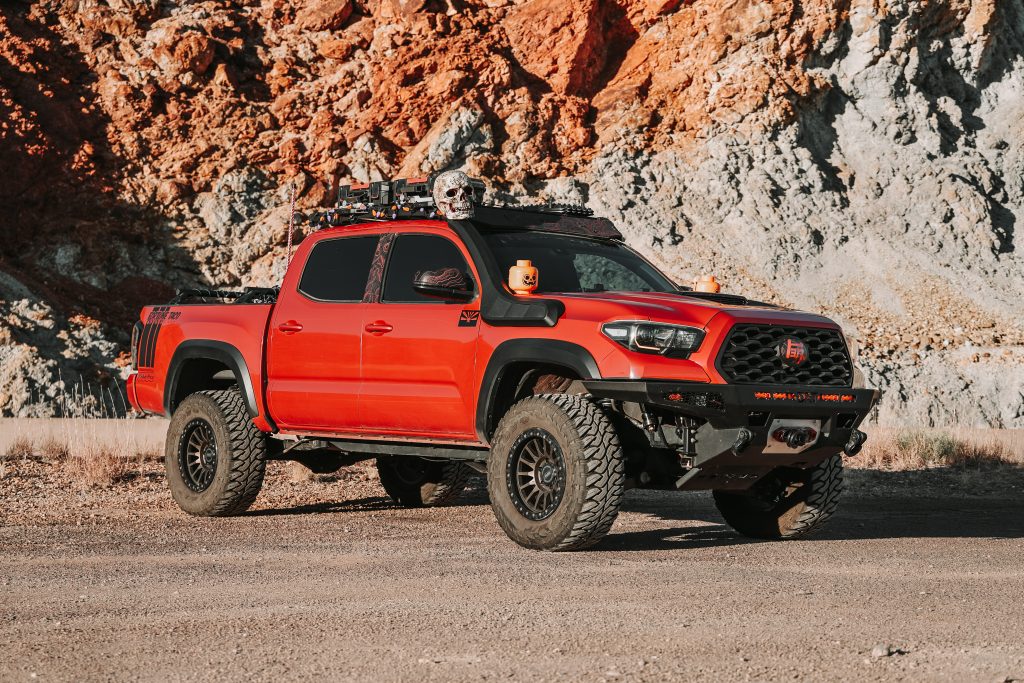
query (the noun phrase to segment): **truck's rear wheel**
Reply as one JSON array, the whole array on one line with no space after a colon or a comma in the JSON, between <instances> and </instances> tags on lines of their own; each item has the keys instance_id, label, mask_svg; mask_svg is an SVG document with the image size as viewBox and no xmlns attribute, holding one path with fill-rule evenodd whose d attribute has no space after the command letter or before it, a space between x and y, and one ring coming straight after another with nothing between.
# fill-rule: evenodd
<instances>
[{"instance_id":1,"label":"truck's rear wheel","mask_svg":"<svg viewBox=\"0 0 1024 683\"><path fill-rule=\"evenodd\" d=\"M385 456L377 459L377 468L382 486L391 498L397 503L406 507L427 507L444 505L453 502L465 488L473 471L467 465L457 462L428 461L421 458L409 456Z\"/></svg>"},{"instance_id":2,"label":"truck's rear wheel","mask_svg":"<svg viewBox=\"0 0 1024 683\"><path fill-rule=\"evenodd\" d=\"M599 407L586 398L567 395L542 395L524 399L512 407L501 420L494 437L488 467L488 487L492 508L499 524L511 539L527 548L546 550L575 550L593 545L606 535L618 514L625 484L623 456L618 437L610 421Z\"/></svg>"},{"instance_id":3,"label":"truck's rear wheel","mask_svg":"<svg viewBox=\"0 0 1024 683\"><path fill-rule=\"evenodd\" d=\"M713 496L717 507L727 523L738 532L749 537L774 540L799 538L821 528L837 509L843 486L843 466L841 456L835 455L813 468L805 470L784 468L772 472L746 492L713 491Z\"/></svg>"},{"instance_id":4,"label":"truck's rear wheel","mask_svg":"<svg viewBox=\"0 0 1024 683\"><path fill-rule=\"evenodd\" d=\"M196 516L227 516L239 514L249 508L259 493L264 477L266 458L265 436L253 424L238 390L201 391L185 398L174 413L168 429L165 451L165 466L168 483L174 500L185 511Z\"/></svg>"}]
</instances>

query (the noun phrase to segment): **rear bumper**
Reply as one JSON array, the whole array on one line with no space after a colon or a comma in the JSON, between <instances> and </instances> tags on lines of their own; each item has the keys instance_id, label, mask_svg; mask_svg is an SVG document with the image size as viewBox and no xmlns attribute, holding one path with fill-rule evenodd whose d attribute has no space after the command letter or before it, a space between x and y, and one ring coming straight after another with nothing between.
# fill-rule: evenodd
<instances>
[{"instance_id":1,"label":"rear bumper","mask_svg":"<svg viewBox=\"0 0 1024 683\"><path fill-rule=\"evenodd\" d=\"M129 403L136 412L145 412L139 404L137 393L137 381L138 375L136 372L132 372L128 377L126 381L126 391Z\"/></svg>"},{"instance_id":2,"label":"rear bumper","mask_svg":"<svg viewBox=\"0 0 1024 683\"><path fill-rule=\"evenodd\" d=\"M698 472L678 485L682 488L745 488L769 471L778 467L812 467L843 450L860 424L877 401L880 392L872 389L831 389L819 387L768 387L685 383L665 381L592 380L583 383L592 396L656 406L704 421L696 431L691 467ZM810 446L797 449L781 448L771 434L775 420L818 420L817 438ZM737 442L746 444L736 449Z\"/></svg>"}]
</instances>

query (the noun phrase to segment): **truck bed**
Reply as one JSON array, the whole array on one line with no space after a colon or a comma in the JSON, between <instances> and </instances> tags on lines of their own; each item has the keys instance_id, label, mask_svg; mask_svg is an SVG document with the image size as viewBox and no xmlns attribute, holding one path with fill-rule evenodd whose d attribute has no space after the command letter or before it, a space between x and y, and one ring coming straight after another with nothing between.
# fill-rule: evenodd
<instances>
[{"instance_id":1,"label":"truck bed","mask_svg":"<svg viewBox=\"0 0 1024 683\"><path fill-rule=\"evenodd\" d=\"M239 298L230 303L218 302L227 293L208 290L192 290L209 296L190 295L188 299L195 303L174 303L144 308L132 336L137 335L135 366L139 370L128 383L129 396L134 406L147 413L169 415L173 407L201 378L177 372L175 367L191 355L208 357L211 352L218 360L209 362L210 373L217 374L229 370L240 386L252 389L249 409L254 417L263 417L263 348L267 326L273 307L273 303L255 303ZM218 362L225 367L214 367Z\"/></svg>"}]
</instances>

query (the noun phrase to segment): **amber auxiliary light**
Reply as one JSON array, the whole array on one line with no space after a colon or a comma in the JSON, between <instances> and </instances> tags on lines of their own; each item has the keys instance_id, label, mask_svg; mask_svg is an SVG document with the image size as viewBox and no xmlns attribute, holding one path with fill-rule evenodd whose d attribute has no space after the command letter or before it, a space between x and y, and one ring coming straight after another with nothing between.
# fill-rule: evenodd
<instances>
[{"instance_id":1,"label":"amber auxiliary light","mask_svg":"<svg viewBox=\"0 0 1024 683\"><path fill-rule=\"evenodd\" d=\"M718 293L721 291L721 287L715 276L705 274L693 281L692 285L692 289L697 292Z\"/></svg>"}]
</instances>

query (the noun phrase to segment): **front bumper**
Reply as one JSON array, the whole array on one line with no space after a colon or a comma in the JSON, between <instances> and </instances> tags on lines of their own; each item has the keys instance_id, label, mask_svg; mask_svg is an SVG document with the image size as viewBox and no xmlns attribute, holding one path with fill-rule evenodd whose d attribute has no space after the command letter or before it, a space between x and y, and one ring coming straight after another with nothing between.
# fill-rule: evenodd
<instances>
[{"instance_id":1,"label":"front bumper","mask_svg":"<svg viewBox=\"0 0 1024 683\"><path fill-rule=\"evenodd\" d=\"M691 466L701 472L679 486L683 488L743 488L776 467L812 467L843 450L860 424L877 401L880 392L872 389L840 389L800 386L759 386L703 384L667 381L593 380L584 382L584 386L595 397L655 406L702 421L695 431ZM779 420L814 420L820 422L817 438L810 447L799 449L779 449L777 442L772 442L772 425ZM735 449L737 441L746 443L742 449Z\"/></svg>"}]
</instances>

